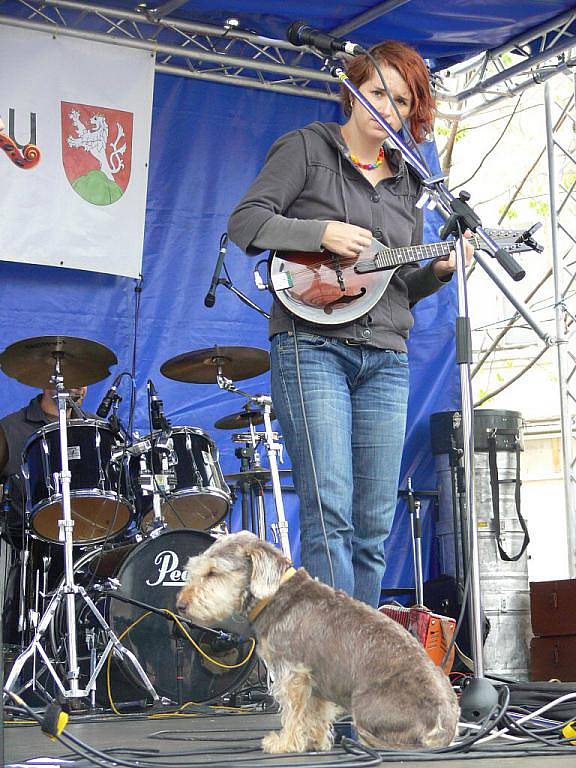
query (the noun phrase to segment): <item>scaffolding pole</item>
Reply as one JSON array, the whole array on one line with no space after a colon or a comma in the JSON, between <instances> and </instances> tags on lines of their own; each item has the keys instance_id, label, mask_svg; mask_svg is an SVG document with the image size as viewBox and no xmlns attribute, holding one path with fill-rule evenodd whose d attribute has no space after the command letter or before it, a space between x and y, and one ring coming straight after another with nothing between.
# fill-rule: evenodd
<instances>
[{"instance_id":1,"label":"scaffolding pole","mask_svg":"<svg viewBox=\"0 0 576 768\"><path fill-rule=\"evenodd\" d=\"M574 483L572 439L572 422L571 403L574 399L569 390L570 376L568 372L570 365L567 328L567 311L562 283L562 277L564 273L564 265L558 248L558 235L561 224L556 192L559 187L556 174L555 152L559 145L556 141L553 126L552 101L549 83L545 87L545 108L548 172L548 189L550 208L554 295L557 363L559 390L564 497L565 503L566 533L568 549L568 570L570 578L576 578L576 518L574 506ZM564 207L562 202L560 209Z\"/></svg>"}]
</instances>

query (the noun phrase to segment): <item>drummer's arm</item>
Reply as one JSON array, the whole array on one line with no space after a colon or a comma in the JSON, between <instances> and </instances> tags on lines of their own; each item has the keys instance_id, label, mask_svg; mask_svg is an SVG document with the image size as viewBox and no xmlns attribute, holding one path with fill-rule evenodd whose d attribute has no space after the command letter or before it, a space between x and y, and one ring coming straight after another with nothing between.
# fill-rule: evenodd
<instances>
[{"instance_id":1,"label":"drummer's arm","mask_svg":"<svg viewBox=\"0 0 576 768\"><path fill-rule=\"evenodd\" d=\"M9 457L9 451L8 446L4 432L0 426L0 475L1 475L8 461Z\"/></svg>"}]
</instances>

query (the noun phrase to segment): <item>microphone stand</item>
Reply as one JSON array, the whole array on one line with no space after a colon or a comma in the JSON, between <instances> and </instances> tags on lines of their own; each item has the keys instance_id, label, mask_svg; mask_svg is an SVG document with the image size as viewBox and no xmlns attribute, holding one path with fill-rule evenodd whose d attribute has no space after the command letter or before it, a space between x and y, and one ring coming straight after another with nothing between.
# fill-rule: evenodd
<instances>
[{"instance_id":1,"label":"microphone stand","mask_svg":"<svg viewBox=\"0 0 576 768\"><path fill-rule=\"evenodd\" d=\"M469 229L479 236L488 251L515 281L522 279L526 273L510 254L499 248L496 242L482 229L480 219L468 204L469 194L462 190L456 199L444 184L442 176L432 176L423 159L410 148L351 81L339 61L326 58L325 67L365 108L386 132L390 143L401 152L404 159L413 169L424 187L424 193L418 205L428 204L436 208L446 222L440 233L443 240L453 233L457 238L455 244L457 267L458 315L455 327L457 359L460 369L465 477L465 497L468 513L468 518L471 614L471 646L474 665L474 676L464 690L460 701L463 718L470 721L480 721L486 718L497 703L499 697L494 687L484 676L477 521L474 493L473 408L471 377L472 348L466 289L465 256L463 232ZM513 305L546 344L552 343L551 337L542 330L524 305L514 300ZM475 251L475 257L492 277L491 271Z\"/></svg>"},{"instance_id":2,"label":"microphone stand","mask_svg":"<svg viewBox=\"0 0 576 768\"><path fill-rule=\"evenodd\" d=\"M224 278L220 277L217 282L217 285L222 285L239 298L245 304L259 313L267 319L270 319L270 314L265 311L237 288L234 285L229 277Z\"/></svg>"}]
</instances>

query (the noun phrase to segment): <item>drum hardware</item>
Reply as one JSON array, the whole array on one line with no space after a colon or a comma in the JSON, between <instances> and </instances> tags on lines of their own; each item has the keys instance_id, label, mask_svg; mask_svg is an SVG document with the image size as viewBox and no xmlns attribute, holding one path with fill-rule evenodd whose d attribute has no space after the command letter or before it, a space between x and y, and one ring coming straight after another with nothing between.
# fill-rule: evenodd
<instances>
[{"instance_id":1,"label":"drum hardware","mask_svg":"<svg viewBox=\"0 0 576 768\"><path fill-rule=\"evenodd\" d=\"M29 551L27 545L21 552L20 584L19 599L19 608L18 631L22 637L28 625L26 624L27 618L30 622L30 616L27 617L26 604L25 600L27 577L27 572L29 557Z\"/></svg>"},{"instance_id":2,"label":"drum hardware","mask_svg":"<svg viewBox=\"0 0 576 768\"><path fill-rule=\"evenodd\" d=\"M53 595L44 614L38 623L32 641L16 660L5 684L5 691L12 691L27 660L32 657L36 663L37 654L41 655L45 667L53 679L60 694L66 698L84 698L94 689L97 675L112 650L124 660L129 660L155 703L159 697L135 655L122 645L84 588L74 583L73 534L74 523L71 505L71 473L69 467L67 409L71 397L64 385L65 373L68 386L82 386L99 380L110 373L104 362L117 362L116 357L105 347L94 342L68 337L42 337L18 342L3 352L0 359L4 371L20 381L44 388L48 384L55 386L58 411L58 424L60 443L60 472L54 473L61 488L61 508L62 518L57 521L64 552L64 579ZM108 639L105 649L85 689L79 687L80 674L77 649L76 596L80 597L98 623ZM65 688L43 645L44 636L52 622L54 615L63 601L65 606L67 650L66 667L66 680L69 687ZM34 688L36 683L35 676L31 682Z\"/></svg>"},{"instance_id":3,"label":"drum hardware","mask_svg":"<svg viewBox=\"0 0 576 768\"><path fill-rule=\"evenodd\" d=\"M174 451L173 439L163 432L159 436L142 441L147 447L146 451L138 450L138 467L136 483L142 497L152 497L152 519L148 523L147 533L165 528L167 524L163 513L162 502L167 500L172 490L176 488L177 480L174 468L177 463L177 457ZM153 449L160 466L154 466L152 461L148 465L148 456L152 454Z\"/></svg>"},{"instance_id":4,"label":"drum hardware","mask_svg":"<svg viewBox=\"0 0 576 768\"><path fill-rule=\"evenodd\" d=\"M250 424L251 443L255 445L256 435L260 435L267 454L270 469L277 523L270 526L276 541L286 556L291 559L290 545L288 535L288 526L285 515L280 484L277 457L282 461L282 446L278 439L278 434L273 431L271 423L272 407L271 397L267 395L252 395L240 389L233 384L232 380L226 377L223 372L223 366L217 360L216 365L217 372L216 381L221 389L246 397L248 401L258 406L263 416L265 429L263 433L256 433L253 424ZM265 526L265 522L262 518L261 524Z\"/></svg>"},{"instance_id":5,"label":"drum hardware","mask_svg":"<svg viewBox=\"0 0 576 768\"><path fill-rule=\"evenodd\" d=\"M86 643L90 656L90 678L94 675L97 665L97 656L96 633L95 628L91 627L87 627L85 630L85 637ZM90 705L92 709L96 709L96 691L94 686L90 691Z\"/></svg>"},{"instance_id":6,"label":"drum hardware","mask_svg":"<svg viewBox=\"0 0 576 768\"><path fill-rule=\"evenodd\" d=\"M414 490L412 484L412 479L409 475L407 479L407 504L410 517L413 551L413 557L415 584L415 598L417 606L424 606L424 585L422 555L422 526L420 513L421 509L421 500L415 497Z\"/></svg>"},{"instance_id":7,"label":"drum hardware","mask_svg":"<svg viewBox=\"0 0 576 768\"><path fill-rule=\"evenodd\" d=\"M232 442L244 444L235 450L235 456L241 460L240 472L227 474L225 480L234 482L241 492L241 513L243 529L250 530L249 519L251 520L251 530L259 535L262 540L266 538L265 506L264 501L263 485L271 479L271 470L262 467L260 456L256 448L261 444L265 444L266 437L265 433L259 432L258 433L250 423L250 433L236 433L232 435ZM279 543L277 530L273 523L271 527L274 536L275 542ZM279 437L278 433L273 432L273 439L277 441ZM282 456L280 452L280 461L282 461Z\"/></svg>"},{"instance_id":8,"label":"drum hardware","mask_svg":"<svg viewBox=\"0 0 576 768\"><path fill-rule=\"evenodd\" d=\"M247 530L252 530L262 539L266 538L265 508L264 503L261 478L265 475L268 480L271 473L260 466L260 457L256 450L257 440L253 434L239 436L233 435L233 441L246 443L235 450L235 456L241 460L241 472L226 476L227 481L233 477L241 493L241 511L242 529ZM240 441L234 439L238 437L247 438Z\"/></svg>"}]
</instances>

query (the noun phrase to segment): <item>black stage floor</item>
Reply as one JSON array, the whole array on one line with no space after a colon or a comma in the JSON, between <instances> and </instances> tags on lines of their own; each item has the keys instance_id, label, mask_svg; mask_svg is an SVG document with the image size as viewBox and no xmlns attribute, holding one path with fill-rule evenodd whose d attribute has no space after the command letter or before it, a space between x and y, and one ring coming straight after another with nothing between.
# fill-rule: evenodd
<instances>
[{"instance_id":1,"label":"black stage floor","mask_svg":"<svg viewBox=\"0 0 576 768\"><path fill-rule=\"evenodd\" d=\"M273 767L307 766L320 768L337 767L375 766L385 762L409 764L410 756L387 753L367 753L353 746L349 752L339 745L330 753L312 753L272 757L259 751L259 741L266 732L279 727L278 715L252 710L231 711L226 709L202 707L190 715L106 716L101 717L74 715L64 731L105 754L82 759L70 750L70 743L56 742L44 735L37 724L6 724L4 728L4 765L10 766L20 765L35 758L46 758L33 763L70 767L126 765L125 760L134 766L172 768L183 766L190 768ZM549 747L534 743L529 747L501 739L489 746L475 747L467 753L419 754L414 761L420 766L430 766L448 762L455 768L469 763L472 758L475 768L493 768L504 764L513 768L558 768L576 764L576 753L555 755ZM525 749L527 753L523 754L518 750Z\"/></svg>"}]
</instances>

